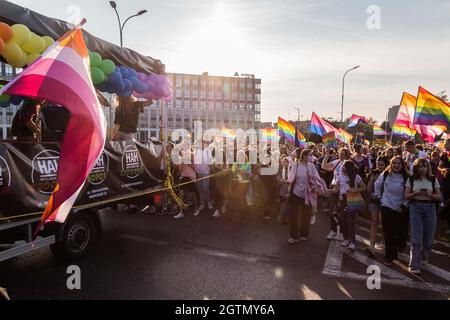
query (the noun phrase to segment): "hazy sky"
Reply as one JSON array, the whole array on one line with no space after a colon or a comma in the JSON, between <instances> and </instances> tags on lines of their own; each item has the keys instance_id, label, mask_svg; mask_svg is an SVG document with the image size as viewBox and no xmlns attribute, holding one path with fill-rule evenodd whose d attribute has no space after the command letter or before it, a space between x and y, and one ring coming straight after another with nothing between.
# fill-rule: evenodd
<instances>
[{"instance_id":1,"label":"hazy sky","mask_svg":"<svg viewBox=\"0 0 450 320\"><path fill-rule=\"evenodd\" d=\"M292 119L298 118L294 107L301 107L303 119L309 118L313 110L324 116L339 118L342 75L348 69L356 65L362 66L348 75L346 85L345 117L355 113L373 117L380 121L385 119L388 107L399 103L403 90L416 95L419 84L435 93L450 89L450 18L450 2L446 0L421 1L393 0L177 0L157 1L153 0L117 0L118 10L124 18L142 9L150 10L146 15L130 20L125 29L125 45L139 52L162 60L168 72L175 72L199 74L206 71L213 75L233 76L235 72L253 74L262 79L262 121L275 121L278 115ZM116 17L107 0L15 0L14 2L49 16L69 20L82 16L87 18L86 29L95 35L118 44L119 37ZM375 27L374 10L367 14L368 7L374 5L380 9L380 29L368 29L367 20Z\"/></svg>"}]
</instances>

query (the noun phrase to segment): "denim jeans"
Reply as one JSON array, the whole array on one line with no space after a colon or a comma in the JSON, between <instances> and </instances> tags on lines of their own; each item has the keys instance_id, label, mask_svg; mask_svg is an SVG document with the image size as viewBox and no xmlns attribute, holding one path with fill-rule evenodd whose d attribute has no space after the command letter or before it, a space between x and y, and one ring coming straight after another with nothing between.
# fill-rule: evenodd
<instances>
[{"instance_id":1,"label":"denim jeans","mask_svg":"<svg viewBox=\"0 0 450 320\"><path fill-rule=\"evenodd\" d=\"M437 221L436 212L436 207L434 203L422 203L414 201L410 203L410 222L411 234L410 267L416 269L420 269L421 267L422 258L428 260L431 250L436 228Z\"/></svg>"},{"instance_id":2,"label":"denim jeans","mask_svg":"<svg viewBox=\"0 0 450 320\"><path fill-rule=\"evenodd\" d=\"M196 182L200 200L204 205L207 205L210 200L211 202L210 183L210 179L208 178ZM207 176L209 175L204 175L198 174L196 179L200 179Z\"/></svg>"}]
</instances>

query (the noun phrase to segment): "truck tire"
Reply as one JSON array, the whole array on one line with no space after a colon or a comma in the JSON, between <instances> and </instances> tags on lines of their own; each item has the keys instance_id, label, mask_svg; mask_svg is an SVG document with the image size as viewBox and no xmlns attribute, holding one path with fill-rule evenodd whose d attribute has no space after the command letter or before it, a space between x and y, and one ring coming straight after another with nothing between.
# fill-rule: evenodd
<instances>
[{"instance_id":1,"label":"truck tire","mask_svg":"<svg viewBox=\"0 0 450 320\"><path fill-rule=\"evenodd\" d=\"M94 243L97 237L97 229L93 218L90 214L82 213L74 213L69 216L68 220L64 226L61 239L51 246L52 253L57 257L67 262L71 262L81 258L86 255Z\"/></svg>"}]
</instances>

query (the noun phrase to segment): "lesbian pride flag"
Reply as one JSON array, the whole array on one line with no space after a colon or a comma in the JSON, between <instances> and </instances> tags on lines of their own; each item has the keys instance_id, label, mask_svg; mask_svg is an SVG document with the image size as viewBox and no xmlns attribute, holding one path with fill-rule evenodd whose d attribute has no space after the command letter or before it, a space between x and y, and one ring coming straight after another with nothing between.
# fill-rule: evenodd
<instances>
[{"instance_id":1,"label":"lesbian pride flag","mask_svg":"<svg viewBox=\"0 0 450 320\"><path fill-rule=\"evenodd\" d=\"M58 166L57 184L50 198L47 206L41 218L41 224L52 221L63 223L67 217L83 186L88 175L104 148L107 126L104 114L93 86L90 71L90 62L87 48L82 33L81 25L79 25L64 35L47 50L44 54L0 91L0 94L4 93L46 100L52 103L64 106L70 113L70 117L61 147L61 154Z\"/></svg>"}]
</instances>

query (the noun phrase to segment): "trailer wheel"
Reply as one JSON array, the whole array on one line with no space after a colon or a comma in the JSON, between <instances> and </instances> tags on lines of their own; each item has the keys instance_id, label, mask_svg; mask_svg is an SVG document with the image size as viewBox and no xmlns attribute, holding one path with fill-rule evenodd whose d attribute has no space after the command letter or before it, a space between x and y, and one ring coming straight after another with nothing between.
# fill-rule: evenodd
<instances>
[{"instance_id":1,"label":"trailer wheel","mask_svg":"<svg viewBox=\"0 0 450 320\"><path fill-rule=\"evenodd\" d=\"M92 246L96 238L96 232L97 232L93 218L89 214L79 213L71 215L64 227L61 239L51 246L52 253L57 257L68 262L79 259L85 255Z\"/></svg>"}]
</instances>

